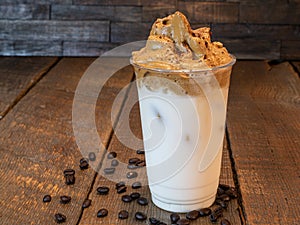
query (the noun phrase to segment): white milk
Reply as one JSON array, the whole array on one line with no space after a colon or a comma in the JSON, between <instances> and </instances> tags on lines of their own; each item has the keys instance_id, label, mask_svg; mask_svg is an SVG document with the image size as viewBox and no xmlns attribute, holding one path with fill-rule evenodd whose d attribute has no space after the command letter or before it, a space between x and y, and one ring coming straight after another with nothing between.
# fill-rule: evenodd
<instances>
[{"instance_id":1,"label":"white milk","mask_svg":"<svg viewBox=\"0 0 300 225\"><path fill-rule=\"evenodd\" d=\"M204 95L192 96L171 92L164 88L157 90L150 90L144 85L137 85L138 89L141 119L144 143L146 154L147 174L153 202L159 207L168 211L177 212L185 212L210 206L214 202L219 180L224 132L227 95L228 88L222 89L221 95L223 103L216 107L212 106ZM218 139L215 144L210 143L211 139L213 126L218 126L214 131L219 133L217 135ZM213 117L219 117L219 120L213 125ZM204 156L206 152L213 152L209 157ZM214 98L213 93L208 93L210 99ZM212 113L211 107L214 107L214 112ZM200 162L204 162L200 169Z\"/></svg>"}]
</instances>

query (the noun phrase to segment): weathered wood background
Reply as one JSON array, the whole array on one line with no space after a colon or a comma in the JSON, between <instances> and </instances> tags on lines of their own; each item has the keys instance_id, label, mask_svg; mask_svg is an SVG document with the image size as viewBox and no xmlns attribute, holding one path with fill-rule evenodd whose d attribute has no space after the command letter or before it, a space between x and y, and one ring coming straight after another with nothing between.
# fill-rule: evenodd
<instances>
[{"instance_id":1,"label":"weathered wood background","mask_svg":"<svg viewBox=\"0 0 300 225\"><path fill-rule=\"evenodd\" d=\"M97 56L114 47L127 42L145 39L154 20L158 17L162 17L177 10L184 12L192 23L193 28L205 25L212 27L214 40L219 40L225 43L229 50L239 58L248 59L300 59L300 0L207 0L203 1L199 0L184 1L180 0L80 0L0 0L0 55L61 56Z\"/></svg>"}]
</instances>

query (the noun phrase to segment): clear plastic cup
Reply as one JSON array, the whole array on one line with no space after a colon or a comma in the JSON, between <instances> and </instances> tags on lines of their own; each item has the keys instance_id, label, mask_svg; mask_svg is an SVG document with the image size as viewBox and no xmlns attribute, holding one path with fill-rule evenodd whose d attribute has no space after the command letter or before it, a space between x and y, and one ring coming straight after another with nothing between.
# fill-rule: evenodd
<instances>
[{"instance_id":1,"label":"clear plastic cup","mask_svg":"<svg viewBox=\"0 0 300 225\"><path fill-rule=\"evenodd\" d=\"M222 66L200 70L166 70L151 68L147 68L147 65L138 65L131 62L134 67L136 76L145 153L148 182L154 204L165 210L173 212L185 212L210 206L214 202L219 181L225 126L228 92L232 67L236 60L233 55L231 62Z\"/></svg>"}]
</instances>

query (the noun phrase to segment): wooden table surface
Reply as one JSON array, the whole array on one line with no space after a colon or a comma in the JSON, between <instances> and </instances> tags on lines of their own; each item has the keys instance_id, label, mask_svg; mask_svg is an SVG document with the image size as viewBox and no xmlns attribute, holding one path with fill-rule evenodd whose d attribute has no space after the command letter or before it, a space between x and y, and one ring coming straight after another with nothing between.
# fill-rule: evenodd
<instances>
[{"instance_id":1,"label":"wooden table surface","mask_svg":"<svg viewBox=\"0 0 300 225\"><path fill-rule=\"evenodd\" d=\"M14 57L0 57L0 209L0 224L40 224L44 225L55 224L54 215L59 212L67 216L66 224L149 224L148 220L141 222L134 220L134 213L138 211L144 212L150 217L155 217L170 225L170 213L159 209L150 202L148 206L140 206L136 202L126 203L121 201L122 194L116 194L115 183L101 175L108 162L107 152L116 151L118 161L126 163L132 157L143 157L123 145L117 137L112 127L119 127L124 121L118 119L137 99L136 87L132 85L127 86L134 78L132 70L129 66L113 76L99 95L95 111L96 128L102 143L108 151L91 145L90 151L96 153L97 160L93 162L93 167L98 169L98 173L91 167L86 170L79 170L79 160L83 157L87 157L87 152L81 153L76 142L72 126L72 107L75 91L80 78L96 58ZM295 62L238 61L234 67L232 75L228 106L226 138L224 149L220 182L237 188L239 196L230 202L223 216L236 225L245 224L271 225L275 224L288 225L299 224L300 218L300 88L299 78L300 62ZM134 134L141 139L141 129L138 104L134 104L130 112L130 126ZM74 185L65 185L63 171L68 168L73 168L76 172L76 181ZM111 111L114 100L121 90L126 92L113 107L119 113L115 121L111 121ZM96 189L100 186L107 186L111 188L108 195L98 195ZM191 224L212 225L207 216L191 222ZM129 210L129 217L126 221L118 219L118 212L123 209ZM97 211L102 208L107 208L110 214L104 218L97 218ZM68 195L73 198L69 204L61 204L59 200L61 195ZM147 185L138 190L144 197L151 199ZM87 198L92 200L91 206L83 210L82 203ZM52 202L43 203L43 197L46 193L52 195ZM86 109L89 109L89 96L85 96ZM117 168L116 173L123 174L126 182L125 171ZM127 194L135 191L128 185Z\"/></svg>"}]
</instances>

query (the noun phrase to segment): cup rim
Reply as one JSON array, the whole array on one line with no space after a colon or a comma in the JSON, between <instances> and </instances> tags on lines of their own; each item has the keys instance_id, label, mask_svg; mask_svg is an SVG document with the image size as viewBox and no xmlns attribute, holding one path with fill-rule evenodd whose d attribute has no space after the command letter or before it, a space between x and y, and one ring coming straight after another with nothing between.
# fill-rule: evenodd
<instances>
[{"instance_id":1,"label":"cup rim","mask_svg":"<svg viewBox=\"0 0 300 225\"><path fill-rule=\"evenodd\" d=\"M234 55L230 54L229 54L232 60L228 63L220 65L215 67L209 68L192 70L188 69L181 69L177 70L167 69L153 68L149 68L145 67L133 62L132 56L130 59L130 64L135 67L137 68L144 69L149 70L147 71L166 73L190 73L207 72L212 72L221 69L229 67L234 65L236 61L236 57Z\"/></svg>"}]
</instances>

